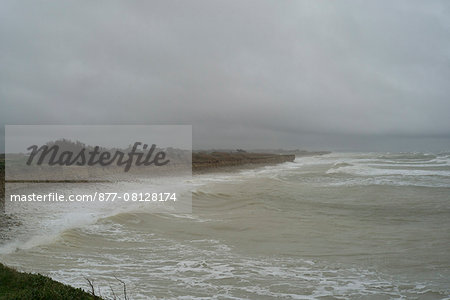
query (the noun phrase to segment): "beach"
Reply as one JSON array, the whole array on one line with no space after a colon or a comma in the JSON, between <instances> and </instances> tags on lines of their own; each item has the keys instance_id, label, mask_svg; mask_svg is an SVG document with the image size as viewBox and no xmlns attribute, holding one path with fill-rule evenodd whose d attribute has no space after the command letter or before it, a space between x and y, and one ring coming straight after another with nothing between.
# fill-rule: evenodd
<instances>
[{"instance_id":1,"label":"beach","mask_svg":"<svg viewBox=\"0 0 450 300\"><path fill-rule=\"evenodd\" d=\"M61 282L87 289L85 277L91 278L106 297L110 286L121 288L114 275L126 282L131 299L188 297L198 299L216 295L225 299L237 298L336 299L384 299L397 298L420 299L442 299L450 296L449 285L450 256L448 252L450 209L448 199L450 170L448 154L331 153L326 155L299 157L291 162L240 170L199 173L193 176L191 184L192 200L192 214L172 213L154 214L142 208L136 211L92 211L86 215L69 213L56 215L45 212L15 221L20 225L11 228L12 235L3 240L0 249L0 261L24 271L39 272Z\"/></svg>"}]
</instances>

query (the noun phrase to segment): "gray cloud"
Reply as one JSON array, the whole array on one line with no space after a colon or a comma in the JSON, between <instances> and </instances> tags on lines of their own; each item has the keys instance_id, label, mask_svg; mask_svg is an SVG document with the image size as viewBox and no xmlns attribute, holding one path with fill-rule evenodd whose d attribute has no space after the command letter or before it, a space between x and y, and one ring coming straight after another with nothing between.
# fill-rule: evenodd
<instances>
[{"instance_id":1,"label":"gray cloud","mask_svg":"<svg viewBox=\"0 0 450 300\"><path fill-rule=\"evenodd\" d=\"M443 1L148 1L2 1L0 13L0 72L1 124L193 124L195 147L304 147L371 149L385 142L387 148L399 140L421 140L417 143L401 142L412 150L430 145L430 138L441 148L450 147L450 15L450 3Z\"/></svg>"}]
</instances>

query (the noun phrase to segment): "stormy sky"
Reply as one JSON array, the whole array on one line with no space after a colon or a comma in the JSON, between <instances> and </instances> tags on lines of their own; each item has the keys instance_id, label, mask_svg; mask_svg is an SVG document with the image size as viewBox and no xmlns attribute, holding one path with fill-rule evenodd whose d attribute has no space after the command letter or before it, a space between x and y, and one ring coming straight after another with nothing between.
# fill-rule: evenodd
<instances>
[{"instance_id":1,"label":"stormy sky","mask_svg":"<svg viewBox=\"0 0 450 300\"><path fill-rule=\"evenodd\" d=\"M261 1L21 1L7 0L0 3L0 125L19 124L193 124L193 148L286 148L385 151L450 151L450 1Z\"/></svg>"}]
</instances>

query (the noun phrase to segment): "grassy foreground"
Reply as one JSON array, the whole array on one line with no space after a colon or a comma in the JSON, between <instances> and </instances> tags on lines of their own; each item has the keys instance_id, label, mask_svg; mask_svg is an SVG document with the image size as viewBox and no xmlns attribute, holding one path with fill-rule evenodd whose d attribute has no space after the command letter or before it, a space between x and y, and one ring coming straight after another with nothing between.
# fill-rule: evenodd
<instances>
[{"instance_id":1,"label":"grassy foreground","mask_svg":"<svg viewBox=\"0 0 450 300\"><path fill-rule=\"evenodd\" d=\"M66 285L53 280L51 278L38 274L22 273L0 264L0 299L56 299L101 299L101 298L93 296L83 290Z\"/></svg>"}]
</instances>

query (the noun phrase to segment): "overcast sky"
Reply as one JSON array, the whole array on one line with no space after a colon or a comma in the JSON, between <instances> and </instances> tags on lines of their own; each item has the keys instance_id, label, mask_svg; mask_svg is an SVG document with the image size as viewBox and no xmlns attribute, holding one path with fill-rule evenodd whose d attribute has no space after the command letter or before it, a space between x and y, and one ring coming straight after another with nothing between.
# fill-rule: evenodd
<instances>
[{"instance_id":1,"label":"overcast sky","mask_svg":"<svg viewBox=\"0 0 450 300\"><path fill-rule=\"evenodd\" d=\"M0 3L0 125L19 124L193 124L194 148L263 148L276 147L312 149L418 151L423 150L450 151L450 1L275 1L109 1L25 1L7 0Z\"/></svg>"}]
</instances>

